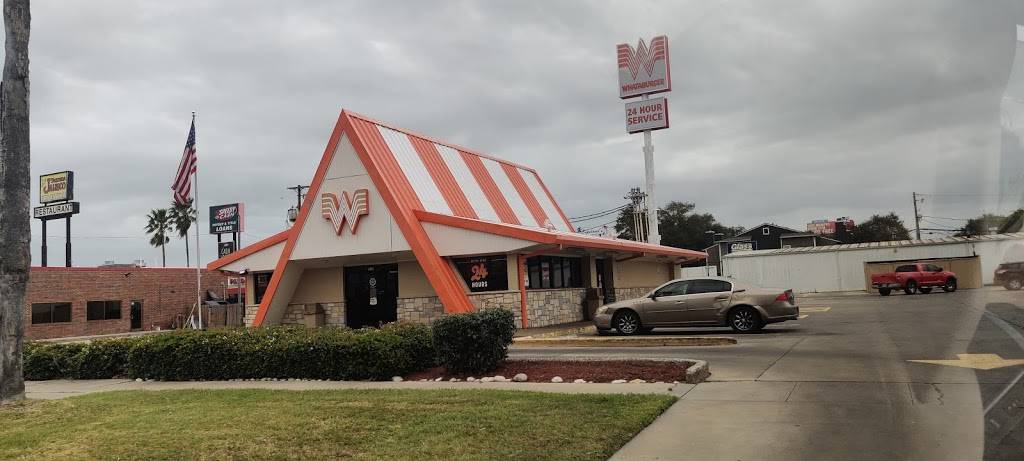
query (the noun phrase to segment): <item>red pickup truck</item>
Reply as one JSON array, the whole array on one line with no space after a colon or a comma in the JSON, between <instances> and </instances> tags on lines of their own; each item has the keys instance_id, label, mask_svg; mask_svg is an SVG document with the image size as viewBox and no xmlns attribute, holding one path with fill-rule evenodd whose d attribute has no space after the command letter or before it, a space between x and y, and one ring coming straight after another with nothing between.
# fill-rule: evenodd
<instances>
[{"instance_id":1,"label":"red pickup truck","mask_svg":"<svg viewBox=\"0 0 1024 461\"><path fill-rule=\"evenodd\" d=\"M898 266L894 272L875 274L871 275L871 283L872 289L877 289L882 296L888 296L893 289L902 289L907 295L919 292L926 294L930 293L933 288L940 287L947 292L954 292L957 287L957 280L955 274L933 264L923 263L918 263Z\"/></svg>"}]
</instances>

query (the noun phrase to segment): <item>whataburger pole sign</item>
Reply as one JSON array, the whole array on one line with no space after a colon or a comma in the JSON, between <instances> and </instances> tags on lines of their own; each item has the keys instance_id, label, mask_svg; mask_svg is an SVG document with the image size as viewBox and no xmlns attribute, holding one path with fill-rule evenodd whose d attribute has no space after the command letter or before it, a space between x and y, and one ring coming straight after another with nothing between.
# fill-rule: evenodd
<instances>
[{"instance_id":1,"label":"whataburger pole sign","mask_svg":"<svg viewBox=\"0 0 1024 461\"><path fill-rule=\"evenodd\" d=\"M662 35L651 38L649 47L641 38L635 48L627 43L617 44L617 51L619 94L621 100L640 96L642 100L625 103L627 133L644 132L645 183L646 203L649 234L647 239L649 243L660 244L654 187L653 145L651 131L669 128L668 105L667 97L650 98L651 94L667 92L671 90L671 82L668 41L667 36Z\"/></svg>"}]
</instances>

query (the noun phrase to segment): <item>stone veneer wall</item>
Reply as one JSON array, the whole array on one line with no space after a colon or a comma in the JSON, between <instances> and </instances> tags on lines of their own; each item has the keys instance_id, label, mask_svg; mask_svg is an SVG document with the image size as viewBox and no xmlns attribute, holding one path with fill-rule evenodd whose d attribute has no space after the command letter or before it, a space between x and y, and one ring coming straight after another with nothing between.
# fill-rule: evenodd
<instances>
[{"instance_id":1,"label":"stone veneer wall","mask_svg":"<svg viewBox=\"0 0 1024 461\"><path fill-rule=\"evenodd\" d=\"M345 326L345 303L341 302L333 303L319 303L324 307L325 315L325 323L329 326ZM307 304L289 304L280 322L281 325L305 325L304 308ZM250 320L249 312L247 309L245 321L247 326L252 326L252 320ZM255 310L254 308L252 318L255 318Z\"/></svg>"},{"instance_id":2,"label":"stone veneer wall","mask_svg":"<svg viewBox=\"0 0 1024 461\"><path fill-rule=\"evenodd\" d=\"M651 287L618 288L615 288L616 301L621 301L630 299L639 298L644 296L657 286L653 286Z\"/></svg>"},{"instance_id":3,"label":"stone veneer wall","mask_svg":"<svg viewBox=\"0 0 1024 461\"><path fill-rule=\"evenodd\" d=\"M397 298L397 317L398 321L406 321L420 323L429 323L443 315L444 309L437 296L423 297Z\"/></svg>"},{"instance_id":4,"label":"stone veneer wall","mask_svg":"<svg viewBox=\"0 0 1024 461\"><path fill-rule=\"evenodd\" d=\"M581 321L583 317L582 305L585 289L571 289L527 290L527 302L530 327L536 327ZM417 298L399 298L398 303L398 320L428 323L442 316L444 312L443 307L437 297L421 297ZM471 293L469 299L476 309L502 308L513 312L517 329L522 327L520 300L520 293L516 291L505 291L503 292Z\"/></svg>"}]
</instances>

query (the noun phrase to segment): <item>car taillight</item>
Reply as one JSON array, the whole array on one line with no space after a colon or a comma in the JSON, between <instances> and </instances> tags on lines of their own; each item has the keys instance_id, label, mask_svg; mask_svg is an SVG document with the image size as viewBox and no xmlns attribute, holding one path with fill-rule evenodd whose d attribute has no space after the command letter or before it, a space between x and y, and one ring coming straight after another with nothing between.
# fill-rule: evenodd
<instances>
[{"instance_id":1,"label":"car taillight","mask_svg":"<svg viewBox=\"0 0 1024 461\"><path fill-rule=\"evenodd\" d=\"M794 297L792 291L788 290L787 291L777 296L776 301L787 301L792 302L794 301Z\"/></svg>"}]
</instances>

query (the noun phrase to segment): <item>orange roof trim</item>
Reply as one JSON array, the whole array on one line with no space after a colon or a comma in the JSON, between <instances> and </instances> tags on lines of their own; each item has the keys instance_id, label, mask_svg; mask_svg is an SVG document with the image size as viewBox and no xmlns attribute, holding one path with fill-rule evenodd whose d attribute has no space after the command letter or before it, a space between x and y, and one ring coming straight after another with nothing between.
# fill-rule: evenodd
<instances>
[{"instance_id":1,"label":"orange roof trim","mask_svg":"<svg viewBox=\"0 0 1024 461\"><path fill-rule=\"evenodd\" d=\"M253 254L273 246L286 240L289 236L291 229L288 229L247 246L231 254L211 262L207 266L207 270L215 270Z\"/></svg>"}]
</instances>

